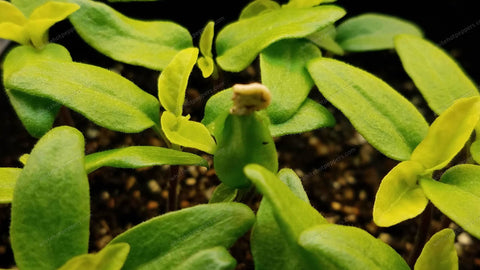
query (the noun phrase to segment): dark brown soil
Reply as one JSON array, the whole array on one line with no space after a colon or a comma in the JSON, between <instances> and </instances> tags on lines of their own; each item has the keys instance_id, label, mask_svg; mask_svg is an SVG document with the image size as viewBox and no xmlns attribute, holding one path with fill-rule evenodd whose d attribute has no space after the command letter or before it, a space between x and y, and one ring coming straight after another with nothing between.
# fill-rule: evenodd
<instances>
[{"instance_id":1,"label":"dark brown soil","mask_svg":"<svg viewBox=\"0 0 480 270\"><path fill-rule=\"evenodd\" d=\"M280 166L294 169L301 178L313 206L333 223L356 226L365 230L389 244L406 258L412 249L415 235L418 228L418 217L389 228L379 228L372 221L373 201L380 181L397 162L385 157L368 144L352 127L346 118L325 100L315 88L309 95L332 111L337 121L336 126L296 135L285 136L276 139ZM101 249L115 236L138 223L164 213L166 209L170 173L168 166L162 166L135 170L103 168L89 175L91 190L91 206L92 210L90 248L92 252ZM419 6L412 1L371 1L339 0L337 4L346 8L350 16L368 11L383 12L412 20L423 28L428 38L441 45L455 57L474 81L480 82L479 50L480 19L469 1L439 1L429 6ZM209 10L195 18L185 19L182 12L167 12L181 9L170 1L162 1L140 5L150 7L148 13L141 13L130 4L118 4L114 6L128 15L145 18L167 18L187 26L192 33L198 32L209 19L217 20L218 30L236 17L246 1L238 1L235 6L224 4L230 1L207 2L194 10ZM379 76L412 101L430 122L435 117L403 70L395 53L390 51L346 55L342 60L363 68ZM0 95L0 167L21 167L17 157L31 151L36 141L28 135L16 116L3 90ZM90 63L118 71L146 91L155 95L158 72L118 63L99 54L82 42L71 30L65 37L57 41L69 48L75 61ZM162 142L153 132L147 131L137 134L116 133L94 125L80 115L72 112L75 125L86 137L86 153L133 145L150 145L163 146ZM259 81L258 62L239 74L224 73L223 80L214 82L202 79L199 71L195 70L190 80L185 110L195 121L202 118L204 104L211 94L235 83ZM215 187L219 182L213 169L182 167L184 173L180 181L179 207L184 208L207 202ZM447 223L457 234L456 245L460 260L460 269L480 269L480 241L471 236L453 223ZM0 267L7 268L14 265L8 234L10 214L10 205L0 205ZM238 269L253 269L247 234L231 250L238 261ZM430 234L442 228L442 214L435 208ZM72 27L67 23L62 23L55 27L51 37L68 31ZM258 206L260 196L253 196L247 203L255 210ZM224 13L211 10L215 5L220 10L229 11ZM212 157L204 155L210 162Z\"/></svg>"}]
</instances>

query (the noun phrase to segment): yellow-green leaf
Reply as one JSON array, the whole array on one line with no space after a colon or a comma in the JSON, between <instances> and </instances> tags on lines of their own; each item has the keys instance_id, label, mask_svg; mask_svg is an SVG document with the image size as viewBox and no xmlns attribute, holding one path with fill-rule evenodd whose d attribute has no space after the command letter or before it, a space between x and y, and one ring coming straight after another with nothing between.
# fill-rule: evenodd
<instances>
[{"instance_id":1,"label":"yellow-green leaf","mask_svg":"<svg viewBox=\"0 0 480 270\"><path fill-rule=\"evenodd\" d=\"M198 66L202 72L202 76L205 78L209 77L214 71L215 66L214 65L212 50L212 46L214 34L214 21L209 21L205 27L200 37L199 45L200 51L202 55L197 61Z\"/></svg>"},{"instance_id":2,"label":"yellow-green leaf","mask_svg":"<svg viewBox=\"0 0 480 270\"><path fill-rule=\"evenodd\" d=\"M56 116L61 106L62 105L49 99L27 94L16 90L15 88L10 88L6 87L6 92L15 111L22 123L31 135L38 138L44 135L52 126ZM36 49L30 46L18 46L12 49L7 55L3 64L3 75L4 85L7 85L8 78L13 72L17 71L27 65L42 60L48 60L64 62L72 62L71 56L66 48L57 44L52 43L47 45L40 49ZM30 78L33 75L29 74Z\"/></svg>"},{"instance_id":3,"label":"yellow-green leaf","mask_svg":"<svg viewBox=\"0 0 480 270\"><path fill-rule=\"evenodd\" d=\"M402 62L404 69L412 79L425 98L429 106L435 113L440 114L454 103L455 100L466 97L478 96L478 90L474 83L470 80L455 61L445 52L441 48L426 40L420 37L411 35L399 35L395 37L395 48Z\"/></svg>"},{"instance_id":4,"label":"yellow-green leaf","mask_svg":"<svg viewBox=\"0 0 480 270\"><path fill-rule=\"evenodd\" d=\"M232 202L235 200L235 199L238 193L238 189L229 186L224 184L225 183L220 183L215 189L208 203Z\"/></svg>"},{"instance_id":5,"label":"yellow-green leaf","mask_svg":"<svg viewBox=\"0 0 480 270\"><path fill-rule=\"evenodd\" d=\"M405 161L400 163L387 174L382 181L376 195L373 212L373 220L378 226L387 227L394 225L408 219L415 217L423 211L427 204L428 200L421 188L417 182L418 176L424 172L422 165L414 161Z\"/></svg>"},{"instance_id":6,"label":"yellow-green leaf","mask_svg":"<svg viewBox=\"0 0 480 270\"><path fill-rule=\"evenodd\" d=\"M149 21L133 19L123 15L107 5L98 1L74 0L68 0L82 6L79 10L73 14L69 18L78 34L91 46L103 54L119 61L135 65L139 65L156 70L163 70L176 54L181 50L187 48L192 47L192 39L190 34L187 29L173 22L153 20Z\"/></svg>"},{"instance_id":7,"label":"yellow-green leaf","mask_svg":"<svg viewBox=\"0 0 480 270\"><path fill-rule=\"evenodd\" d=\"M28 33L31 41L36 48L40 48L44 46L48 41L48 29L56 23L65 19L71 14L80 8L77 4L69 3L65 3L50 1L38 7L30 14L26 27Z\"/></svg>"},{"instance_id":8,"label":"yellow-green leaf","mask_svg":"<svg viewBox=\"0 0 480 270\"><path fill-rule=\"evenodd\" d=\"M480 164L480 141L478 138L476 141L471 144L470 149L470 153L473 159L476 162ZM476 134L478 134L477 132Z\"/></svg>"},{"instance_id":9,"label":"yellow-green leaf","mask_svg":"<svg viewBox=\"0 0 480 270\"><path fill-rule=\"evenodd\" d=\"M175 144L198 149L211 154L215 153L216 144L207 128L201 123L189 120L189 117L180 116L176 116L172 113L168 111L164 111L161 117L161 127L169 141Z\"/></svg>"},{"instance_id":10,"label":"yellow-green leaf","mask_svg":"<svg viewBox=\"0 0 480 270\"><path fill-rule=\"evenodd\" d=\"M334 25L329 25L323 29L312 34L306 37L310 40L310 41L314 43L318 46L326 50L339 55L343 55L344 51L342 47L335 41L336 33L336 29Z\"/></svg>"},{"instance_id":11,"label":"yellow-green leaf","mask_svg":"<svg viewBox=\"0 0 480 270\"><path fill-rule=\"evenodd\" d=\"M471 234L480 239L480 166L468 164L463 164L451 168L443 174L440 181L436 181L428 178L422 178L420 184L426 195L437 208L456 223Z\"/></svg>"},{"instance_id":12,"label":"yellow-green leaf","mask_svg":"<svg viewBox=\"0 0 480 270\"><path fill-rule=\"evenodd\" d=\"M163 165L195 165L208 167L207 161L201 157L194 154L166 148L151 146L130 146L132 147L127 147L99 152L88 155L85 158L85 168L88 174L101 167L108 166L118 168L138 168Z\"/></svg>"},{"instance_id":13,"label":"yellow-green leaf","mask_svg":"<svg viewBox=\"0 0 480 270\"><path fill-rule=\"evenodd\" d=\"M203 269L214 270L231 270L235 269L236 261L225 247L221 246L210 248L199 251L193 255L185 259L180 265L176 266L173 270L199 270Z\"/></svg>"},{"instance_id":14,"label":"yellow-green leaf","mask_svg":"<svg viewBox=\"0 0 480 270\"><path fill-rule=\"evenodd\" d=\"M84 270L88 269L95 270L120 270L122 267L128 255L130 248L128 244L124 243L120 243L116 244L108 245L99 252L95 254L86 254L77 256L71 259L61 267L57 270Z\"/></svg>"},{"instance_id":15,"label":"yellow-green leaf","mask_svg":"<svg viewBox=\"0 0 480 270\"><path fill-rule=\"evenodd\" d=\"M409 34L419 36L423 35L421 30L414 24L405 20L391 16L382 14L366 13L349 19L341 23L337 28L337 33L336 40L343 49L347 51L365 51L391 49L394 48L394 37L399 34Z\"/></svg>"},{"instance_id":16,"label":"yellow-green leaf","mask_svg":"<svg viewBox=\"0 0 480 270\"><path fill-rule=\"evenodd\" d=\"M480 118L480 97L471 97L457 100L454 104L447 109L432 123L424 140L416 147L411 156L411 160L421 163L428 171L432 171L443 168L464 146L464 145L469 138Z\"/></svg>"},{"instance_id":17,"label":"yellow-green leaf","mask_svg":"<svg viewBox=\"0 0 480 270\"><path fill-rule=\"evenodd\" d=\"M198 54L198 48L187 48L176 54L172 60L163 71L160 75L158 81L158 95L161 105L168 111L172 113L176 116L182 116L182 109L185 97L185 92L187 85L189 76L195 64Z\"/></svg>"},{"instance_id":18,"label":"yellow-green leaf","mask_svg":"<svg viewBox=\"0 0 480 270\"><path fill-rule=\"evenodd\" d=\"M455 234L453 230L449 229L443 229L432 236L428 242L425 245L423 249L414 266L414 270L430 270L434 269L439 270L458 270L458 258L454 244L455 238Z\"/></svg>"},{"instance_id":19,"label":"yellow-green leaf","mask_svg":"<svg viewBox=\"0 0 480 270\"><path fill-rule=\"evenodd\" d=\"M14 5L7 1L0 1L0 23L6 22L10 22L18 25L22 25L26 23L27 20L24 14Z\"/></svg>"},{"instance_id":20,"label":"yellow-green leaf","mask_svg":"<svg viewBox=\"0 0 480 270\"><path fill-rule=\"evenodd\" d=\"M230 24L221 30L216 38L217 62L225 71L238 72L246 68L257 56L262 50L278 40L290 38L299 38L307 36L317 31L341 18L345 13L344 9L334 6L319 6L306 9L278 9Z\"/></svg>"},{"instance_id":21,"label":"yellow-green leaf","mask_svg":"<svg viewBox=\"0 0 480 270\"><path fill-rule=\"evenodd\" d=\"M256 16L265 12L268 12L280 8L280 6L277 2L270 0L257 0L250 2L248 5L243 8L239 17L239 20L245 19Z\"/></svg>"},{"instance_id":22,"label":"yellow-green leaf","mask_svg":"<svg viewBox=\"0 0 480 270\"><path fill-rule=\"evenodd\" d=\"M365 139L377 149L388 157L398 160L408 160L412 152L425 136L428 129L428 124L415 106L380 79L367 72L337 60L325 58L320 58L311 61L308 65L308 69L319 90L327 100L345 114L352 124Z\"/></svg>"},{"instance_id":23,"label":"yellow-green leaf","mask_svg":"<svg viewBox=\"0 0 480 270\"><path fill-rule=\"evenodd\" d=\"M301 199L294 194L285 183L284 183L273 173L260 165L254 164L245 165L244 171L248 178L254 183L257 188L271 204L275 218L287 236L293 239L297 239L303 231L313 226L327 223L324 217L307 202Z\"/></svg>"},{"instance_id":24,"label":"yellow-green leaf","mask_svg":"<svg viewBox=\"0 0 480 270\"><path fill-rule=\"evenodd\" d=\"M27 20L23 13L16 7L7 1L0 1L0 38L11 40L15 41L21 44L28 44L28 35L24 28L25 23L26 24Z\"/></svg>"},{"instance_id":25,"label":"yellow-green leaf","mask_svg":"<svg viewBox=\"0 0 480 270\"><path fill-rule=\"evenodd\" d=\"M266 109L271 120L271 122L275 124L284 122L292 117L306 99L314 83L310 76L306 67L307 63L312 59L321 57L321 53L317 46L306 40L291 39L281 40L272 44L263 50L260 55L260 66L262 83L270 90L272 98L271 103Z\"/></svg>"},{"instance_id":26,"label":"yellow-green leaf","mask_svg":"<svg viewBox=\"0 0 480 270\"><path fill-rule=\"evenodd\" d=\"M286 4L282 6L285 8L306 8L311 7L324 3L329 3L337 1L335 0L291 0Z\"/></svg>"},{"instance_id":27,"label":"yellow-green leaf","mask_svg":"<svg viewBox=\"0 0 480 270\"><path fill-rule=\"evenodd\" d=\"M9 203L12 201L14 188L17 180L22 170L19 168L0 168L0 204L5 203Z\"/></svg>"}]
</instances>

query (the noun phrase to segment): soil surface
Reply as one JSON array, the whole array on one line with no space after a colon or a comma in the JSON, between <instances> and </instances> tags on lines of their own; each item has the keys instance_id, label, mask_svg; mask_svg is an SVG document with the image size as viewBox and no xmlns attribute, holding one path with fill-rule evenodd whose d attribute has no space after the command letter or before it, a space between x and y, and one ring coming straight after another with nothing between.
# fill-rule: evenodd
<instances>
[{"instance_id":1,"label":"soil surface","mask_svg":"<svg viewBox=\"0 0 480 270\"><path fill-rule=\"evenodd\" d=\"M321 96L317 89L313 89L310 97L325 105L335 116L337 123L334 127L321 129L297 135L284 136L275 140L279 156L280 167L293 168L301 178L313 206L333 223L356 226L365 230L389 244L403 256L407 258L412 249L419 221L418 217L389 228L379 228L372 222L372 212L375 195L381 180L397 163L379 153L358 134L345 117ZM136 169L123 169L103 168L89 175L91 195L91 224L90 251L95 252L102 248L115 236L141 222L166 212L168 194L169 166ZM365 12L387 13L413 21L425 31L426 37L438 44L455 57L474 81L480 82L480 54L478 48L480 41L480 17L475 12L472 1L439 1L421 6L413 1L370 1L340 0L336 2L347 9L348 17ZM236 18L247 1L196 1L190 8L201 11L198 16L185 18L180 1L160 1L147 3L113 4L116 9L130 16L147 19L169 19L187 27L193 35L195 45L203 27L209 19L216 21L217 31ZM99 54L83 42L75 33L67 21L54 26L50 36L70 50L75 61L89 63L117 71L146 91L155 95L158 72L139 67L119 63ZM415 104L430 122L436 117L428 108L414 85L402 69L399 59L393 51L376 52L346 55L340 59L371 72L384 80ZM18 157L31 151L36 141L23 129L2 88L0 96L0 167L21 167ZM224 73L221 81L203 80L198 69L194 70L189 83L184 111L198 121L203 117L203 108L209 96L236 83L259 81L258 62L254 62L248 69L238 74ZM71 112L75 125L85 136L87 153L134 145L148 145L163 146L163 142L151 130L137 134L126 134L109 131L93 124L82 116ZM213 168L209 169L186 166L180 180L179 207L184 208L207 202L219 181ZM454 228L457 236L456 248L459 255L460 269L480 269L480 242L444 217L438 210L434 209L430 235L446 226ZM0 205L0 267L7 268L14 265L8 232L10 216L10 205ZM248 234L233 246L231 251L238 262L237 269L254 269L249 247ZM259 206L260 196L254 196L246 202L255 210ZM187 150L202 155L211 162L212 157L187 148ZM55 125L63 124L63 120L59 118Z\"/></svg>"}]
</instances>

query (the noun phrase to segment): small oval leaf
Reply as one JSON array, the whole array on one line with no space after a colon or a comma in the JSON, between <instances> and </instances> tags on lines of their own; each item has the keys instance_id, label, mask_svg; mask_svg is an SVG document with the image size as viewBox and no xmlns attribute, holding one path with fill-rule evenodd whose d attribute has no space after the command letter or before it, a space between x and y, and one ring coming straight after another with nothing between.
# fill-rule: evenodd
<instances>
[{"instance_id":1,"label":"small oval leaf","mask_svg":"<svg viewBox=\"0 0 480 270\"><path fill-rule=\"evenodd\" d=\"M336 107L345 114L352 124L365 139L377 149L388 157L398 160L408 160L413 150L423 139L427 133L428 125L424 118L411 103L383 81L369 73L339 61L325 58L321 58L312 61L308 66L311 75L321 93Z\"/></svg>"},{"instance_id":2,"label":"small oval leaf","mask_svg":"<svg viewBox=\"0 0 480 270\"><path fill-rule=\"evenodd\" d=\"M255 217L252 211L245 205L237 203L218 203L200 205L163 215L149 220L138 225L114 238L108 245L125 242L129 244L131 249L123 269L174 269L190 257L199 251L220 246L228 248L253 225Z\"/></svg>"},{"instance_id":3,"label":"small oval leaf","mask_svg":"<svg viewBox=\"0 0 480 270\"><path fill-rule=\"evenodd\" d=\"M456 101L435 120L430 127L425 138L415 149L412 154L411 159L420 163L429 171L432 171L440 169L447 165L450 161L464 146L478 122L480 118L480 97L472 97L470 98L463 98Z\"/></svg>"},{"instance_id":4,"label":"small oval leaf","mask_svg":"<svg viewBox=\"0 0 480 270\"><path fill-rule=\"evenodd\" d=\"M199 46L200 51L202 55L197 61L198 66L202 72L202 76L205 78L209 77L214 72L215 66L213 59L212 48L214 33L214 27L215 23L210 20L204 28L200 37Z\"/></svg>"},{"instance_id":5,"label":"small oval leaf","mask_svg":"<svg viewBox=\"0 0 480 270\"><path fill-rule=\"evenodd\" d=\"M239 20L245 19L259 15L265 12L268 12L280 8L280 6L277 2L270 0L257 0L250 2L248 5L243 8L239 17Z\"/></svg>"},{"instance_id":6,"label":"small oval leaf","mask_svg":"<svg viewBox=\"0 0 480 270\"><path fill-rule=\"evenodd\" d=\"M466 97L478 96L479 94L476 86L465 74L457 63L445 52L441 48L422 38L417 36L407 35L400 35L395 38L395 48L399 56L405 70L418 88L426 100L429 106L435 113L440 114L454 103L455 100Z\"/></svg>"},{"instance_id":7,"label":"small oval leaf","mask_svg":"<svg viewBox=\"0 0 480 270\"><path fill-rule=\"evenodd\" d=\"M53 129L40 139L33 149L29 158L16 183L13 197L10 233L12 245L18 267L22 269L57 269L73 257L79 255L87 253L88 247L90 211L90 200L88 179L84 167L84 142L82 134L77 130L70 127L59 127Z\"/></svg>"},{"instance_id":8,"label":"small oval leaf","mask_svg":"<svg viewBox=\"0 0 480 270\"><path fill-rule=\"evenodd\" d=\"M334 6L320 6L307 9L278 9L230 24L221 30L216 38L217 62L225 71L238 72L246 68L264 48L279 40L289 38L299 38L307 36L334 22L342 17L345 13L344 9Z\"/></svg>"},{"instance_id":9,"label":"small oval leaf","mask_svg":"<svg viewBox=\"0 0 480 270\"><path fill-rule=\"evenodd\" d=\"M417 183L417 179L425 171L421 164L413 161L405 161L400 163L387 174L382 181L376 195L373 211L373 220L378 226L387 227L394 225L403 221L417 216L424 210L428 203L428 200L421 188Z\"/></svg>"},{"instance_id":10,"label":"small oval leaf","mask_svg":"<svg viewBox=\"0 0 480 270\"><path fill-rule=\"evenodd\" d=\"M349 19L340 24L337 28L336 40L343 49L347 51L353 51L357 52L366 51L390 49L394 48L394 37L399 34L409 34L419 36L423 36L422 31L414 24L405 20L391 16L382 14L366 13Z\"/></svg>"},{"instance_id":11,"label":"small oval leaf","mask_svg":"<svg viewBox=\"0 0 480 270\"><path fill-rule=\"evenodd\" d=\"M208 129L201 123L189 120L190 117L176 116L168 111L162 113L161 122L162 129L169 141L175 144L187 147L189 147L201 150L207 153L213 154L216 148L216 144Z\"/></svg>"},{"instance_id":12,"label":"small oval leaf","mask_svg":"<svg viewBox=\"0 0 480 270\"><path fill-rule=\"evenodd\" d=\"M190 153L165 148L150 146L133 146L122 148L99 152L85 156L85 166L87 173L92 172L101 167L130 168L139 168L152 166L169 165L195 165L208 167L207 161L201 157Z\"/></svg>"},{"instance_id":13,"label":"small oval leaf","mask_svg":"<svg viewBox=\"0 0 480 270\"><path fill-rule=\"evenodd\" d=\"M176 55L160 75L158 81L158 95L161 105L167 110L177 116L182 115L182 109L185 98L185 93L189 76L197 59L198 53L198 48L189 48L181 51Z\"/></svg>"},{"instance_id":14,"label":"small oval leaf","mask_svg":"<svg viewBox=\"0 0 480 270\"><path fill-rule=\"evenodd\" d=\"M233 202L235 199L238 193L238 189L236 189L222 183L220 183L215 189L209 201L209 203L229 202Z\"/></svg>"},{"instance_id":15,"label":"small oval leaf","mask_svg":"<svg viewBox=\"0 0 480 270\"><path fill-rule=\"evenodd\" d=\"M455 234L453 230L449 229L444 229L434 234L430 239L425 245L421 253L414 266L414 270L429 270L433 269L446 270L458 270L458 258L456 250L454 244L455 238Z\"/></svg>"}]
</instances>

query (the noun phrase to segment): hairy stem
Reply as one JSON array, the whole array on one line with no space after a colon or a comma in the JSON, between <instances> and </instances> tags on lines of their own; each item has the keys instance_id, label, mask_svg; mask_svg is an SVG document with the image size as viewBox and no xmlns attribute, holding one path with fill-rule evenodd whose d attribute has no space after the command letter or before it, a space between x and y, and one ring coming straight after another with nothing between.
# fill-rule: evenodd
<instances>
[{"instance_id":1,"label":"hairy stem","mask_svg":"<svg viewBox=\"0 0 480 270\"><path fill-rule=\"evenodd\" d=\"M413 269L415 263L420 255L427 240L432 216L432 212L433 208L431 203L429 203L425 209L420 218L420 222L415 239L414 245L410 255L408 261L409 266Z\"/></svg>"},{"instance_id":2,"label":"hairy stem","mask_svg":"<svg viewBox=\"0 0 480 270\"><path fill-rule=\"evenodd\" d=\"M59 124L68 126L75 127L75 124L70 111L67 107L63 106L62 105L60 109L59 120Z\"/></svg>"},{"instance_id":3,"label":"hairy stem","mask_svg":"<svg viewBox=\"0 0 480 270\"><path fill-rule=\"evenodd\" d=\"M171 172L168 188L167 212L174 211L178 210L178 186L182 171L178 165L172 165L170 168L170 174Z\"/></svg>"}]
</instances>

